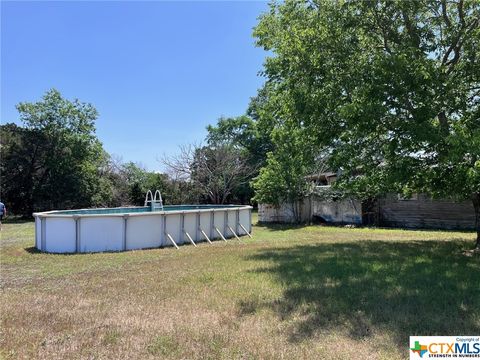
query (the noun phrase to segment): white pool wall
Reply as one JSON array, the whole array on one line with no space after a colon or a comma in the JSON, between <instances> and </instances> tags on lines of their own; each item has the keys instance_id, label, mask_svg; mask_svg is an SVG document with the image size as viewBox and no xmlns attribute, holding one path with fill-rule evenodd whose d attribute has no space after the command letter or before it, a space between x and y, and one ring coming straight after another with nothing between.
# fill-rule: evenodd
<instances>
[{"instance_id":1,"label":"white pool wall","mask_svg":"<svg viewBox=\"0 0 480 360\"><path fill-rule=\"evenodd\" d=\"M191 243L184 232L188 233L195 243L206 241L201 229L212 240L222 239L216 230L217 228L225 239L233 238L234 234L228 229L229 225L238 236L248 235L242 226L250 233L252 232L251 215L252 206L239 206L221 208L127 213L105 214L67 214L56 211L37 213L33 214L35 218L35 247L41 251L55 253L80 253L129 250L173 246L167 235L171 236L177 245Z\"/></svg>"}]
</instances>

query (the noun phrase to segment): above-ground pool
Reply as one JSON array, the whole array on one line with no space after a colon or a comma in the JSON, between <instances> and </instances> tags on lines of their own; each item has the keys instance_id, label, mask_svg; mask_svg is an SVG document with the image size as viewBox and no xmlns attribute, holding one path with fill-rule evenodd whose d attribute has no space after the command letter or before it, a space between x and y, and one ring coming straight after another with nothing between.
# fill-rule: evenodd
<instances>
[{"instance_id":1,"label":"above-ground pool","mask_svg":"<svg viewBox=\"0 0 480 360\"><path fill-rule=\"evenodd\" d=\"M62 253L117 251L175 246L186 243L196 245L197 242L205 241L210 242L218 239L237 238L244 235L250 235L252 229L251 222L251 206L235 205L180 205L176 206L162 206L158 209L153 206L53 211L32 214L35 218L35 247L43 252Z\"/></svg>"}]
</instances>

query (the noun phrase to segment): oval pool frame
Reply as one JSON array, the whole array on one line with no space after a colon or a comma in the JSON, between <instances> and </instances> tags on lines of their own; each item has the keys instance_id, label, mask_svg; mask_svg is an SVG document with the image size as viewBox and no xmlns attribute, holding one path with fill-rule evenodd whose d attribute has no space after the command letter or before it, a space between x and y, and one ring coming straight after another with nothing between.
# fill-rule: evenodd
<instances>
[{"instance_id":1,"label":"oval pool frame","mask_svg":"<svg viewBox=\"0 0 480 360\"><path fill-rule=\"evenodd\" d=\"M148 207L113 208L107 209L87 209L67 211L52 211L32 214L35 218L35 247L41 251L55 253L79 253L113 251L118 251L175 246L186 243L193 243L231 238L250 234L252 230L251 219L252 206L234 205L219 206L185 205L185 210L180 206L165 206L163 211L149 211ZM116 213L107 213L112 210Z\"/></svg>"}]
</instances>

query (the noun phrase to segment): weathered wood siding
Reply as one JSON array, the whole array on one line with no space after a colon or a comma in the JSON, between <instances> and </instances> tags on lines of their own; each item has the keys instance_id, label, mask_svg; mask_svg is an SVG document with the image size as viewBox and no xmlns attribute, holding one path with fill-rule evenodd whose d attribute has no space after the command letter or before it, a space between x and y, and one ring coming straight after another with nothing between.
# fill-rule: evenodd
<instances>
[{"instance_id":1,"label":"weathered wood siding","mask_svg":"<svg viewBox=\"0 0 480 360\"><path fill-rule=\"evenodd\" d=\"M405 200L399 199L397 194L389 194L377 199L374 207L368 211L376 212L375 216L380 226L410 228L455 229L474 229L475 219L473 206L470 201L458 202L451 200L433 200L428 196L420 194L415 199ZM362 224L362 218L365 214L359 201L348 199L334 201L320 200L314 196L296 204L297 220L299 216L301 222L307 222L319 217L329 223ZM266 204L259 204L259 222L266 222L292 223L297 221L292 204L283 204L278 207Z\"/></svg>"},{"instance_id":2,"label":"weathered wood siding","mask_svg":"<svg viewBox=\"0 0 480 360\"><path fill-rule=\"evenodd\" d=\"M295 212L293 205L285 203L277 207L269 204L259 204L259 222L265 222L292 223L297 221L306 222L313 220L314 217L321 218L326 222L331 223L358 224L362 224L361 204L358 200L346 199L336 201L330 200L323 200L314 196L305 199L303 202L295 204Z\"/></svg>"},{"instance_id":3,"label":"weathered wood siding","mask_svg":"<svg viewBox=\"0 0 480 360\"><path fill-rule=\"evenodd\" d=\"M451 200L433 200L429 197L425 195L419 194L417 199L407 200L400 200L396 194L390 194L378 200L379 221L381 226L416 228L455 229L473 229L475 224L474 209L471 201L458 202Z\"/></svg>"},{"instance_id":4,"label":"weathered wood siding","mask_svg":"<svg viewBox=\"0 0 480 360\"><path fill-rule=\"evenodd\" d=\"M361 202L353 199L344 199L335 201L331 200L323 200L312 198L312 216L321 218L328 223L347 224L355 224L359 225L362 224L362 212Z\"/></svg>"},{"instance_id":5,"label":"weathered wood siding","mask_svg":"<svg viewBox=\"0 0 480 360\"><path fill-rule=\"evenodd\" d=\"M259 222L270 223L293 223L298 221L303 222L308 222L311 218L310 207L310 203L307 198L304 202L295 204L296 208L294 212L293 204L289 203L285 203L278 206L267 204L259 204L258 209L258 218Z\"/></svg>"}]
</instances>

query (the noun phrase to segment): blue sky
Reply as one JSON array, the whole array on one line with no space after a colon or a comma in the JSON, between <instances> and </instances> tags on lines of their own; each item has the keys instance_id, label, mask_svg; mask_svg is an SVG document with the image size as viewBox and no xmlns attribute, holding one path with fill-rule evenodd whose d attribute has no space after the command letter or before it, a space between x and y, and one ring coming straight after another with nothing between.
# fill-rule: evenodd
<instances>
[{"instance_id":1,"label":"blue sky","mask_svg":"<svg viewBox=\"0 0 480 360\"><path fill-rule=\"evenodd\" d=\"M178 145L201 141L206 134L205 126L215 122L221 116L235 116L243 114L251 97L265 80L259 75L266 53L255 46L252 31L260 14L268 9L267 2L1 2L1 122L19 122L15 106L19 101L38 101L44 92L54 86L66 97L92 103L100 113L97 123L97 134L108 152L122 157L124 161L135 161L144 164L149 170L160 170L162 166L157 160L164 154L174 154Z\"/></svg>"}]
</instances>

